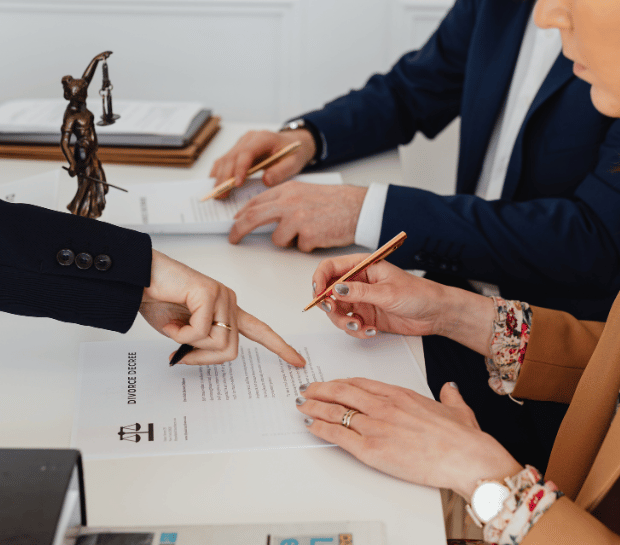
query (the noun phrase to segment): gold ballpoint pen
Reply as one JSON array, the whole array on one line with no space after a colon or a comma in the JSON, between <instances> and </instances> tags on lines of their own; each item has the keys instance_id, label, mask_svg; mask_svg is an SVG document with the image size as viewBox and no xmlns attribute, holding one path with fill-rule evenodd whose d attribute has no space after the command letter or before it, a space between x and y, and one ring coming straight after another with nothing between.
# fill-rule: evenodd
<instances>
[{"instance_id":1,"label":"gold ballpoint pen","mask_svg":"<svg viewBox=\"0 0 620 545\"><path fill-rule=\"evenodd\" d=\"M334 287L337 283L344 282L366 269L373 264L378 262L384 259L402 245L407 236L405 232L401 232L372 254L365 259L352 269L334 282L319 295L309 304L302 310L305 312L331 295Z\"/></svg>"}]
</instances>

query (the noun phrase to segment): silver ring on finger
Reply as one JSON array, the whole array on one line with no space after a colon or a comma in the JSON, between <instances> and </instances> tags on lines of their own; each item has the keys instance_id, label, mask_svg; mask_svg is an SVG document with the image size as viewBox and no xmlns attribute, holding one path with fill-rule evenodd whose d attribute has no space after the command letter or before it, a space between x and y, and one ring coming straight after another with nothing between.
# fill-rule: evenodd
<instances>
[{"instance_id":1,"label":"silver ring on finger","mask_svg":"<svg viewBox=\"0 0 620 545\"><path fill-rule=\"evenodd\" d=\"M212 321L212 325L215 326L222 327L229 330L230 331L232 331L232 326L229 324L223 322L217 321L213 320L215 321Z\"/></svg>"},{"instance_id":2,"label":"silver ring on finger","mask_svg":"<svg viewBox=\"0 0 620 545\"><path fill-rule=\"evenodd\" d=\"M351 409L346 412L345 413L342 418L341 423L345 428L349 429L352 417L356 414L360 412L359 411L352 409Z\"/></svg>"}]
</instances>

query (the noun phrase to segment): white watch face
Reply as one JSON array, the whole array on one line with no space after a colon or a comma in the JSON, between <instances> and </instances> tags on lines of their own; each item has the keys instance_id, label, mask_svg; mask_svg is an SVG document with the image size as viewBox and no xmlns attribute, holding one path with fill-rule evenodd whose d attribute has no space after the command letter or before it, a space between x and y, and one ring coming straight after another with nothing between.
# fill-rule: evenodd
<instances>
[{"instance_id":1,"label":"white watch face","mask_svg":"<svg viewBox=\"0 0 620 545\"><path fill-rule=\"evenodd\" d=\"M496 516L500 511L504 501L509 496L509 489L505 486L497 482L486 482L478 486L472 495L471 506L474 512L481 522L486 523Z\"/></svg>"},{"instance_id":2,"label":"white watch face","mask_svg":"<svg viewBox=\"0 0 620 545\"><path fill-rule=\"evenodd\" d=\"M305 125L305 123L303 119L298 119L291 121L287 126L290 130L295 130L299 128L303 128Z\"/></svg>"}]
</instances>

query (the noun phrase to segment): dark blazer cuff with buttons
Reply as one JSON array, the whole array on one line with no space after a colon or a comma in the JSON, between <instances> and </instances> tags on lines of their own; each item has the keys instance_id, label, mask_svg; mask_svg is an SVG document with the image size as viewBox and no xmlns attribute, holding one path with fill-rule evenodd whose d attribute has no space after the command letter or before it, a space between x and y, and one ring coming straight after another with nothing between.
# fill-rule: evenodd
<instances>
[{"instance_id":1,"label":"dark blazer cuff with buttons","mask_svg":"<svg viewBox=\"0 0 620 545\"><path fill-rule=\"evenodd\" d=\"M0 266L0 311L24 316L45 317L67 322L125 333L130 329L138 313L143 293L143 287L117 282L94 281L89 279L71 278L69 282L66 277L38 273Z\"/></svg>"},{"instance_id":2,"label":"dark blazer cuff with buttons","mask_svg":"<svg viewBox=\"0 0 620 545\"><path fill-rule=\"evenodd\" d=\"M0 310L16 314L51 317L59 320L123 332L130 328L138 312L144 288L150 284L152 253L151 241L148 235L125 229L106 223L29 205L13 204L0 201L0 232L11 234L0 237Z\"/></svg>"},{"instance_id":3,"label":"dark blazer cuff with buttons","mask_svg":"<svg viewBox=\"0 0 620 545\"><path fill-rule=\"evenodd\" d=\"M120 282L145 287L149 285L152 254L151 240L148 235L102 222L29 205L2 203L0 209L0 222L3 232L11 232L11 237L2 237L0 241L0 265L17 266L25 270L52 275L67 276L111 282ZM76 258L82 253L87 262L89 255L94 261L81 267L74 261L68 267L58 255L62 250L70 250ZM97 256L110 258L112 264L105 270L96 267Z\"/></svg>"}]
</instances>

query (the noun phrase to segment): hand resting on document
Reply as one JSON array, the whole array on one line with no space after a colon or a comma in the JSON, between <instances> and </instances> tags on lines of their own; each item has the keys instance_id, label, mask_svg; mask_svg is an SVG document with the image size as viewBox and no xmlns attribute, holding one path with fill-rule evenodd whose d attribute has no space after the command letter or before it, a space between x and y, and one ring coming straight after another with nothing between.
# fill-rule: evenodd
<instances>
[{"instance_id":1,"label":"hand resting on document","mask_svg":"<svg viewBox=\"0 0 620 545\"><path fill-rule=\"evenodd\" d=\"M140 312L148 323L159 332L181 344L190 344L196 348L179 362L194 365L217 364L236 359L238 350L239 334L261 344L294 366L304 366L306 361L298 353L267 325L238 306L234 291L216 281L153 249L150 286L144 289ZM231 325L231 330L213 325L213 320Z\"/></svg>"},{"instance_id":2,"label":"hand resting on document","mask_svg":"<svg viewBox=\"0 0 620 545\"><path fill-rule=\"evenodd\" d=\"M521 470L520 464L491 436L481 431L473 412L464 401L453 383L445 384L440 393L440 402L425 397L411 390L363 378L352 378L321 383L315 382L306 387L296 401L298 409L307 416L305 423L314 435L341 447L366 464L388 474L412 483L452 489L469 501L479 479L500 480ZM341 424L342 417L350 408L359 411L351 417L349 429Z\"/></svg>"},{"instance_id":3,"label":"hand resting on document","mask_svg":"<svg viewBox=\"0 0 620 545\"><path fill-rule=\"evenodd\" d=\"M304 183L296 181L288 181L258 195L249 201L234 217L235 221L229 235L229 241L234 245L258 227L274 222L279 223L272 235L272 240L276 246L287 247L296 243L300 251L309 252L316 248L324 248L348 246L354 243L357 224L366 193L368 188L345 185L323 185Z\"/></svg>"}]
</instances>

